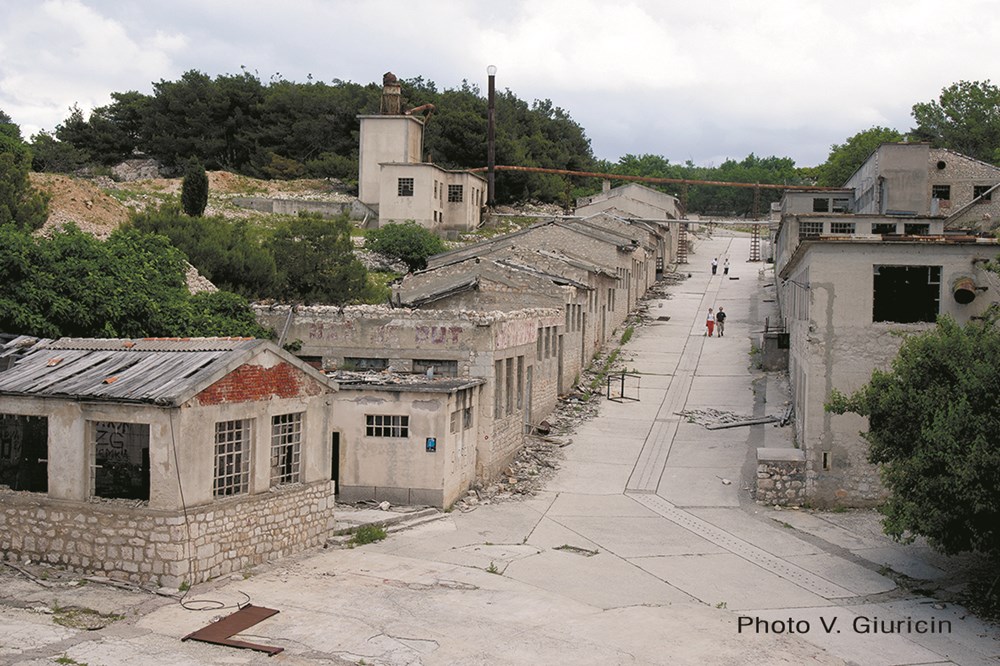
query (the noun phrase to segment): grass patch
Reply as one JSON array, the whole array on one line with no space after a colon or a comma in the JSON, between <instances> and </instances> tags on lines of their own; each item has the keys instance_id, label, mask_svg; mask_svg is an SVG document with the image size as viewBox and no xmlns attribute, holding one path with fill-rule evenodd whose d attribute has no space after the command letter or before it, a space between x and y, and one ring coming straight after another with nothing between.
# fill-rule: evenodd
<instances>
[{"instance_id":1,"label":"grass patch","mask_svg":"<svg viewBox=\"0 0 1000 666\"><path fill-rule=\"evenodd\" d=\"M634 326L628 326L622 335L620 344L624 345L628 343L632 337L634 332Z\"/></svg>"},{"instance_id":2,"label":"grass patch","mask_svg":"<svg viewBox=\"0 0 1000 666\"><path fill-rule=\"evenodd\" d=\"M104 614L92 609L73 606L61 607L57 605L53 610L53 621L59 625L74 629L93 630L99 630L116 621L123 619L123 615L109 614Z\"/></svg>"},{"instance_id":3,"label":"grass patch","mask_svg":"<svg viewBox=\"0 0 1000 666\"><path fill-rule=\"evenodd\" d=\"M490 565L486 569L487 572L493 574L500 574L500 570L497 567L494 562L491 561Z\"/></svg>"},{"instance_id":4,"label":"grass patch","mask_svg":"<svg viewBox=\"0 0 1000 666\"><path fill-rule=\"evenodd\" d=\"M363 525L356 530L349 542L351 546L369 544L383 540L387 537L387 533L384 527L380 525Z\"/></svg>"}]
</instances>

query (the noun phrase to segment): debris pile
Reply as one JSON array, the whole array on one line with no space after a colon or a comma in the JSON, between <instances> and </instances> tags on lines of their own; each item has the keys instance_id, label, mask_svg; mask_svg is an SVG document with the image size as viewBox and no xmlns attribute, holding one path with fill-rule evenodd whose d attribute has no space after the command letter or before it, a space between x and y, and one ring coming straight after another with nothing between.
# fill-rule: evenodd
<instances>
[{"instance_id":1,"label":"debris pile","mask_svg":"<svg viewBox=\"0 0 1000 666\"><path fill-rule=\"evenodd\" d=\"M562 458L561 449L571 444L573 440L560 437L530 435L525 437L525 444L508 468L494 482L487 486L475 486L467 492L466 496L455 503L454 509L464 512L474 510L477 506L495 504L511 500L519 500L532 496L545 485L558 468L558 461Z\"/></svg>"},{"instance_id":2,"label":"debris pile","mask_svg":"<svg viewBox=\"0 0 1000 666\"><path fill-rule=\"evenodd\" d=\"M730 424L734 424L754 419L755 417L711 408L687 410L675 413L678 415L686 418L689 423L694 423L705 426L712 426Z\"/></svg>"}]
</instances>

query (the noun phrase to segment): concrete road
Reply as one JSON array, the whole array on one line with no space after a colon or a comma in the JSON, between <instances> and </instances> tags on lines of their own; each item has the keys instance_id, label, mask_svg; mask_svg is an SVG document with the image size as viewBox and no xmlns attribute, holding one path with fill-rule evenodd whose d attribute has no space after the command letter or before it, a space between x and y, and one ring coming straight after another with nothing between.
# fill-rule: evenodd
<instances>
[{"instance_id":1,"label":"concrete road","mask_svg":"<svg viewBox=\"0 0 1000 666\"><path fill-rule=\"evenodd\" d=\"M193 589L190 596L234 605L248 595L253 603L281 610L243 636L286 649L278 657L178 640L228 611L191 612L171 600L101 588L44 588L18 576L4 575L0 619L0 658L6 663L51 664L58 657L71 664L394 664L997 664L1000 657L997 628L977 620L961 607L919 595L919 581L947 581L958 562L932 554L924 545L900 546L880 534L876 517L868 512L820 513L757 506L748 495L756 446L791 446L790 429L771 425L709 431L677 412L710 408L742 414L781 414L789 397L783 377L754 370L749 353L751 335L772 310L760 263L748 263L749 239L729 233L701 241L687 268L690 278L650 305L654 321L639 328L624 350L627 366L643 369L636 401L602 402L598 417L579 426L556 477L536 497L447 514L445 518L356 549L318 551ZM53 606L75 604L126 617L95 632L53 624ZM721 305L729 315L724 338L705 336L704 313ZM730 257L731 275L710 275L711 257Z\"/></svg>"}]
</instances>

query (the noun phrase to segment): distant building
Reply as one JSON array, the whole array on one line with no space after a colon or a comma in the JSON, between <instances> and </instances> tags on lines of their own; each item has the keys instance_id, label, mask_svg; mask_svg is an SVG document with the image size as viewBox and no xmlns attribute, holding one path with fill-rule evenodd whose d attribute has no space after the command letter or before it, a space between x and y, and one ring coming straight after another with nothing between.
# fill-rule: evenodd
<instances>
[{"instance_id":1,"label":"distant building","mask_svg":"<svg viewBox=\"0 0 1000 666\"><path fill-rule=\"evenodd\" d=\"M581 217L585 217L612 209L619 211L627 217L655 220L674 220L683 217L682 206L676 197L637 183L631 183L611 188L608 181L604 181L605 186L602 192L588 197L582 197L577 200L575 214Z\"/></svg>"}]
</instances>

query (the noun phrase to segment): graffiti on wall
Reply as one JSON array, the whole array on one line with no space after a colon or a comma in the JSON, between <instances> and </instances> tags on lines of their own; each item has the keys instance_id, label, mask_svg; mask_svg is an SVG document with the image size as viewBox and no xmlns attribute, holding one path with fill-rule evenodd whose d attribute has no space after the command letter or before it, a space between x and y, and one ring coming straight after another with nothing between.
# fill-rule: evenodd
<instances>
[{"instance_id":1,"label":"graffiti on wall","mask_svg":"<svg viewBox=\"0 0 1000 666\"><path fill-rule=\"evenodd\" d=\"M435 326L419 325L414 328L415 334L415 341L417 344L428 343L436 345L453 344L458 344L463 328L459 326Z\"/></svg>"}]
</instances>

